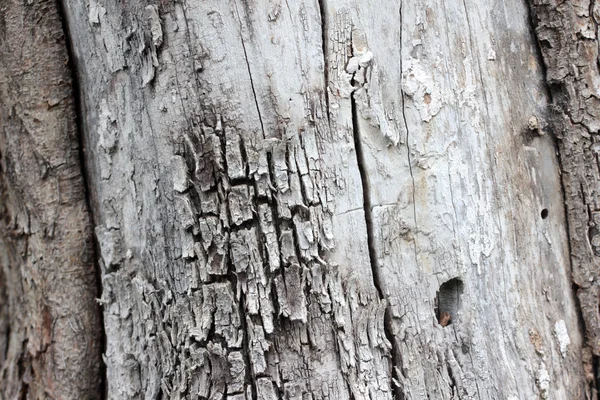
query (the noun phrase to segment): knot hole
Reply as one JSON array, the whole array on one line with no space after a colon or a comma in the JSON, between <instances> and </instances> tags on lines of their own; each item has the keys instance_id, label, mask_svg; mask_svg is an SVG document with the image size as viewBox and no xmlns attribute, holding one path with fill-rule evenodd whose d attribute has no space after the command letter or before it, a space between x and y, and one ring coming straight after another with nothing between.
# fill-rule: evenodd
<instances>
[{"instance_id":1,"label":"knot hole","mask_svg":"<svg viewBox=\"0 0 600 400\"><path fill-rule=\"evenodd\" d=\"M461 305L461 298L464 288L463 282L458 278L455 278L443 283L438 290L436 298L436 308L435 310L438 323L444 327L450 325L456 317Z\"/></svg>"}]
</instances>

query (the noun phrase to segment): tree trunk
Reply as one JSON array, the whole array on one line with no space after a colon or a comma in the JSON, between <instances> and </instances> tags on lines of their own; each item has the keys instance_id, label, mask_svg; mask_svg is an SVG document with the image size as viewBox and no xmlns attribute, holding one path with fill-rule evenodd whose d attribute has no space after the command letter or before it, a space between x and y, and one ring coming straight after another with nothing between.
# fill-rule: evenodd
<instances>
[{"instance_id":1,"label":"tree trunk","mask_svg":"<svg viewBox=\"0 0 600 400\"><path fill-rule=\"evenodd\" d=\"M577 290L577 295L586 325L586 334L589 347L595 356L600 356L600 341L599 284L598 278L600 249L600 200L598 190L600 179L598 156L600 149L598 133L600 129L600 90L598 81L600 77L598 51L598 29L597 24L600 20L600 4L577 1L559 4L541 2L533 0L534 23L547 69L547 80L552 104L551 123L559 139L558 146L562 162L563 182L572 254L572 278Z\"/></svg>"},{"instance_id":2,"label":"tree trunk","mask_svg":"<svg viewBox=\"0 0 600 400\"><path fill-rule=\"evenodd\" d=\"M91 398L100 394L98 362L100 321L95 313L90 234L94 228L102 293L106 398L113 399L469 399L595 398L594 356L599 356L598 271L600 207L596 205L599 95L596 29L589 3L537 4L513 0L483 1L211 0L154 3L101 0L62 0L63 22L68 28L92 223L89 218L77 150L76 118L68 71L56 63L67 55L55 3L6 0L0 7L0 139L3 231L0 282L0 397L19 398L27 386L37 388L24 398ZM53 377L54 390L45 376L54 371L82 371L79 381ZM53 360L45 359L46 348L57 349ZM59 84L62 98L47 94ZM45 23L48 32L32 33Z\"/></svg>"},{"instance_id":3,"label":"tree trunk","mask_svg":"<svg viewBox=\"0 0 600 400\"><path fill-rule=\"evenodd\" d=\"M67 50L59 13L53 1L0 0L0 399L99 399L101 336L100 311L95 300L97 294L91 223L81 170L75 110Z\"/></svg>"}]
</instances>

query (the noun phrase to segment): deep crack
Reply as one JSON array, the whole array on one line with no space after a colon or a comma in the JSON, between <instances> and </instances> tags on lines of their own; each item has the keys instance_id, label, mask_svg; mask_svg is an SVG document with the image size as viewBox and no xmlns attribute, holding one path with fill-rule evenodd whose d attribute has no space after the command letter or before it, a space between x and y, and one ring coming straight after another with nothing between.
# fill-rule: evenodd
<instances>
[{"instance_id":1,"label":"deep crack","mask_svg":"<svg viewBox=\"0 0 600 400\"><path fill-rule=\"evenodd\" d=\"M392 321L393 317L390 305L383 287L382 279L380 275L380 270L375 243L373 218L372 213L372 203L370 197L370 185L366 168L366 163L360 134L357 105L353 93L351 96L351 106L353 135L357 160L357 164L361 179L363 198L363 205L367 235L367 242L373 280L374 285L377 291L380 301L384 301L386 305L384 316L384 333L391 346L392 365L391 368L391 377L393 378L401 368L402 362L395 337L393 333ZM400 387L394 387L394 383L392 380L391 385L396 399L400 400L405 399ZM397 375L394 379L401 381Z\"/></svg>"},{"instance_id":2,"label":"deep crack","mask_svg":"<svg viewBox=\"0 0 600 400\"><path fill-rule=\"evenodd\" d=\"M324 79L324 86L325 108L326 109L328 125L331 127L329 104L329 72L328 55L329 57L328 45L327 28L326 7L325 0L318 0L321 20L322 46L323 57Z\"/></svg>"}]
</instances>

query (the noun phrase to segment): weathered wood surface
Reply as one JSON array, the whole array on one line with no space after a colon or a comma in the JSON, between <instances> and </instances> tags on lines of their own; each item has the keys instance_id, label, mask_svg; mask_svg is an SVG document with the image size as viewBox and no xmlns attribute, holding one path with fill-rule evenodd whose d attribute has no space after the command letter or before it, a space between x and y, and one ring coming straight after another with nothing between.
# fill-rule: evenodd
<instances>
[{"instance_id":1,"label":"weathered wood surface","mask_svg":"<svg viewBox=\"0 0 600 400\"><path fill-rule=\"evenodd\" d=\"M100 310L96 302L97 290L91 224L79 157L78 135L69 61L61 19L55 1L4 0L0 2L0 399L100 399L101 331Z\"/></svg>"},{"instance_id":2,"label":"weathered wood surface","mask_svg":"<svg viewBox=\"0 0 600 400\"><path fill-rule=\"evenodd\" d=\"M108 398L348 398L583 398L586 388L581 360L583 342L571 293L569 254L557 160L548 118L548 99L525 5L517 1L320 1L189 1L157 3L65 0L81 91L85 151L102 273ZM450 313L451 323L439 324L435 314Z\"/></svg>"},{"instance_id":3,"label":"weathered wood surface","mask_svg":"<svg viewBox=\"0 0 600 400\"><path fill-rule=\"evenodd\" d=\"M584 394L578 375L564 374L565 368L581 371L579 350L581 342L574 302L570 297L569 261L559 177L551 133L541 136L529 127L532 116L542 126L546 125L547 102L542 73L529 29L527 8L520 1L482 2L423 1L402 3L384 2L378 6L364 2L348 11L355 26L353 48L360 53L373 52L372 62L362 72L367 83L355 94L359 120L357 131L362 139L372 214L376 258L391 307L394 350L402 363L399 379L408 397L418 398L427 392L432 398L449 398L453 389L462 397L534 397L576 398ZM433 300L442 282L459 277L465 287L454 323L444 330L433 324ZM563 323L572 345L561 350L560 342L566 345ZM401 88L386 85L401 80ZM542 218L542 209L548 210L547 219ZM453 314L457 304L448 304Z\"/></svg>"}]
</instances>

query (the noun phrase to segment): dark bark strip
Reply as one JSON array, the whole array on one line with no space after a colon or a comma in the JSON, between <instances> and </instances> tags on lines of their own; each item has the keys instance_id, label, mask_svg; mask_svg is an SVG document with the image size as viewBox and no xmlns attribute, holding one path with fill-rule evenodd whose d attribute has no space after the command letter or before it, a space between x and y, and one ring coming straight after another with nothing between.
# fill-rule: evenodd
<instances>
[{"instance_id":1,"label":"dark bark strip","mask_svg":"<svg viewBox=\"0 0 600 400\"><path fill-rule=\"evenodd\" d=\"M64 399L79 398L93 399L100 398L100 360L101 344L99 310L96 301L96 281L90 219L81 168L71 72L65 38L57 5L53 0L30 2L15 0L1 3L0 10L0 262L3 289L2 334L0 341L0 398Z\"/></svg>"},{"instance_id":2,"label":"dark bark strip","mask_svg":"<svg viewBox=\"0 0 600 400\"><path fill-rule=\"evenodd\" d=\"M546 79L552 101L551 112L549 116L550 128L557 137L565 199L571 255L572 277L585 326L588 349L584 354L583 361L589 385L595 386L594 358L600 356L600 315L598 311L599 294L600 228L600 194L597 188L600 181L598 154L600 150L600 110L598 50L598 22L600 18L600 9L592 2L586 0L565 2L529 0L533 23L546 70Z\"/></svg>"}]
</instances>

